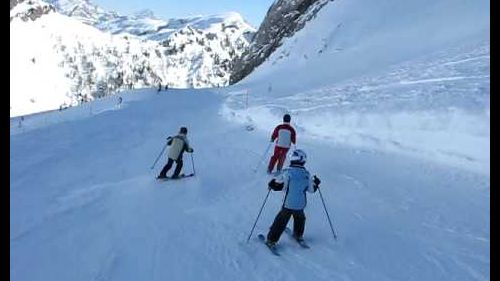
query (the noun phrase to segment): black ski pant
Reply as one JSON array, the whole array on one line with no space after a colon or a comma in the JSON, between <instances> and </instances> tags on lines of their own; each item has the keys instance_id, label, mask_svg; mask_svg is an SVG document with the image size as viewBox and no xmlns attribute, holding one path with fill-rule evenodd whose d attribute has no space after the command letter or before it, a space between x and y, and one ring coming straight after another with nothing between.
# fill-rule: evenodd
<instances>
[{"instance_id":1,"label":"black ski pant","mask_svg":"<svg viewBox=\"0 0 500 281\"><path fill-rule=\"evenodd\" d=\"M176 160L174 160L170 158L168 158L168 161L166 165L165 165L160 173L160 177L166 177L167 172L169 171L172 166L174 161L176 162L176 167L172 176L173 177L178 177L183 166L183 162L182 158L180 158Z\"/></svg>"},{"instance_id":2,"label":"black ski pant","mask_svg":"<svg viewBox=\"0 0 500 281\"><path fill-rule=\"evenodd\" d=\"M277 242L285 229L291 216L293 215L294 225L293 232L295 237L302 238L304 232L305 224L305 215L303 210L296 210L288 209L283 207L276 217L273 223L267 236L267 240L273 242Z\"/></svg>"}]
</instances>

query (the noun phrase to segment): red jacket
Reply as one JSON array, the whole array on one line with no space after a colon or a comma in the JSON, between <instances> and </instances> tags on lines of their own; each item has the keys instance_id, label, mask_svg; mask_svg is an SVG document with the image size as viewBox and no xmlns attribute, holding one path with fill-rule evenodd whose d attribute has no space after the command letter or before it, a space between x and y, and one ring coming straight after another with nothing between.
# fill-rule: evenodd
<instances>
[{"instance_id":1,"label":"red jacket","mask_svg":"<svg viewBox=\"0 0 500 281\"><path fill-rule=\"evenodd\" d=\"M296 133L293 127L288 123L284 123L279 125L274 129L271 139L274 142L277 138L276 146L287 148L291 147L291 143L295 144L296 142Z\"/></svg>"}]
</instances>

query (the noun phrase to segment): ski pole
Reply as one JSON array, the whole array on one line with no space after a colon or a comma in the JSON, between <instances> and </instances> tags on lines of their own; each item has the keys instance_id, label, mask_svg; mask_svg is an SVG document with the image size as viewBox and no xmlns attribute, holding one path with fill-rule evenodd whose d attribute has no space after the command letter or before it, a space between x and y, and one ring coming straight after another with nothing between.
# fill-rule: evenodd
<instances>
[{"instance_id":1,"label":"ski pole","mask_svg":"<svg viewBox=\"0 0 500 281\"><path fill-rule=\"evenodd\" d=\"M287 157L290 158L293 153L293 151L295 151L297 149L295 144L292 144L292 145L287 153Z\"/></svg>"},{"instance_id":2,"label":"ski pole","mask_svg":"<svg viewBox=\"0 0 500 281\"><path fill-rule=\"evenodd\" d=\"M253 232L257 222L260 216L265 204L267 200L271 190L269 188L269 190L260 209L259 213L252 228L247 240L247 244L248 243Z\"/></svg>"},{"instance_id":3,"label":"ski pole","mask_svg":"<svg viewBox=\"0 0 500 281\"><path fill-rule=\"evenodd\" d=\"M326 208L326 207L321 191L318 186L318 188L320 195L324 208L326 214L329 222L330 226L331 229L335 240L337 240L337 236L332 225L332 223L330 219L330 217Z\"/></svg>"},{"instance_id":4,"label":"ski pole","mask_svg":"<svg viewBox=\"0 0 500 281\"><path fill-rule=\"evenodd\" d=\"M193 176L195 173L195 168L194 164L193 153L191 153L192 166L193 172Z\"/></svg>"},{"instance_id":5,"label":"ski pole","mask_svg":"<svg viewBox=\"0 0 500 281\"><path fill-rule=\"evenodd\" d=\"M257 166L254 170L254 172L256 172L262 163L270 148L273 143L271 142L270 142L261 158Z\"/></svg>"},{"instance_id":6,"label":"ski pole","mask_svg":"<svg viewBox=\"0 0 500 281\"><path fill-rule=\"evenodd\" d=\"M167 144L168 143L166 143L158 156L155 161L151 168L151 170L152 170L160 158L166 148Z\"/></svg>"}]
</instances>

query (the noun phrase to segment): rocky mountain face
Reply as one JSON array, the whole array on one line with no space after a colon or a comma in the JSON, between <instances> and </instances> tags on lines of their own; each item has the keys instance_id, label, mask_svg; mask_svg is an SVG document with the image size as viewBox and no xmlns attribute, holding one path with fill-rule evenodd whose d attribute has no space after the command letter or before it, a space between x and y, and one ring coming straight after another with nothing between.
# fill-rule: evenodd
<instances>
[{"instance_id":1,"label":"rocky mountain face","mask_svg":"<svg viewBox=\"0 0 500 281\"><path fill-rule=\"evenodd\" d=\"M25 22L29 20L34 21L43 15L47 14L51 12L55 12L55 8L48 4L40 1L28 0L10 0L10 22L15 18L19 18Z\"/></svg>"},{"instance_id":2,"label":"rocky mountain face","mask_svg":"<svg viewBox=\"0 0 500 281\"><path fill-rule=\"evenodd\" d=\"M10 0L10 10L18 4L23 2L25 0Z\"/></svg>"},{"instance_id":3,"label":"rocky mountain face","mask_svg":"<svg viewBox=\"0 0 500 281\"><path fill-rule=\"evenodd\" d=\"M258 66L263 62L281 45L284 38L291 37L298 31L304 27L305 23L311 19L329 2L334 0L276 0L268 11L266 16L255 35L250 45L242 56L238 57L234 63L234 68L231 75L230 84L233 84L241 80L249 74Z\"/></svg>"}]
</instances>

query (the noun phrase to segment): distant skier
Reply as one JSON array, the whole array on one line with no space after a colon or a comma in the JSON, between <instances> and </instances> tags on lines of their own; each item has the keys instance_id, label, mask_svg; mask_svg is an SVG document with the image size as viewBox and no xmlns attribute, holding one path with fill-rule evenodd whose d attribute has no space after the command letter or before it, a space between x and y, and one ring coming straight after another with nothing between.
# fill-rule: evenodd
<instances>
[{"instance_id":1,"label":"distant skier","mask_svg":"<svg viewBox=\"0 0 500 281\"><path fill-rule=\"evenodd\" d=\"M121 103L122 105L123 100L121 96L119 96L118 99L118 101L116 106L119 110L121 107Z\"/></svg>"},{"instance_id":2,"label":"distant skier","mask_svg":"<svg viewBox=\"0 0 500 281\"><path fill-rule=\"evenodd\" d=\"M284 198L281 210L277 215L267 235L267 239L266 244L271 248L275 246L284 230L291 216L293 215L294 224L293 229L293 236L299 243L303 242L303 237L305 225L305 217L304 210L307 202L306 191L311 193L316 192L321 182L316 176L311 177L309 172L304 166L306 162L306 155L304 151L297 149L292 152L290 167L284 169L280 175L270 181L268 185L268 189L276 191L284 191Z\"/></svg>"},{"instance_id":3,"label":"distant skier","mask_svg":"<svg viewBox=\"0 0 500 281\"><path fill-rule=\"evenodd\" d=\"M270 160L267 171L269 175L272 172L277 161L277 172L281 171L282 168L291 145L296 143L296 133L294 128L290 125L291 117L289 114L285 114L283 118L283 123L279 125L275 128L271 137L271 142L276 142L274 153Z\"/></svg>"},{"instance_id":4,"label":"distant skier","mask_svg":"<svg viewBox=\"0 0 500 281\"><path fill-rule=\"evenodd\" d=\"M158 86L158 91L157 89L158 93L160 92L162 88L161 83L159 83Z\"/></svg>"},{"instance_id":5,"label":"distant skier","mask_svg":"<svg viewBox=\"0 0 500 281\"><path fill-rule=\"evenodd\" d=\"M194 151L190 146L187 137L187 127L181 127L178 135L171 137L169 136L167 139L167 143L170 147L167 164L165 165L160 173L156 179L163 179L167 178L167 173L172 166L174 161L176 162L176 167L174 172L171 178L179 178L180 173L183 166L183 161L182 159L184 151L191 153Z\"/></svg>"},{"instance_id":6,"label":"distant skier","mask_svg":"<svg viewBox=\"0 0 500 281\"><path fill-rule=\"evenodd\" d=\"M165 91L169 90L168 89L168 84L166 84L165 87Z\"/></svg>"},{"instance_id":7,"label":"distant skier","mask_svg":"<svg viewBox=\"0 0 500 281\"><path fill-rule=\"evenodd\" d=\"M22 126L22 124L24 120L24 116L21 116L20 120L18 122L18 127L21 128Z\"/></svg>"}]
</instances>

